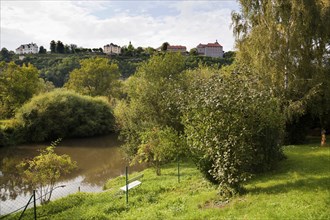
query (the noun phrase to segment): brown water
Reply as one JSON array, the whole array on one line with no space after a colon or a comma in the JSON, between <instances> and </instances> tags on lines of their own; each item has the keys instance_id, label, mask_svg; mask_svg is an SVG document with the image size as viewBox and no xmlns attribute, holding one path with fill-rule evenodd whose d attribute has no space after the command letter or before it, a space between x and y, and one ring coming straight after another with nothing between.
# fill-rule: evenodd
<instances>
[{"instance_id":1,"label":"brown water","mask_svg":"<svg viewBox=\"0 0 330 220\"><path fill-rule=\"evenodd\" d=\"M125 167L127 164L120 149L121 142L119 142L115 134L106 136L91 138L63 140L58 146L55 151L58 155L65 154L70 156L72 160L77 161L78 169L57 183L57 185L66 185L53 191L52 199L65 196L69 194L77 192L79 190L85 192L96 192L101 191L106 181L112 178L125 174ZM13 173L2 173L2 178L0 173L0 193L1 197L0 206L0 215L11 212L25 205L30 197L30 192L24 188L20 183L21 178ZM50 143L44 144L23 145L15 147L0 148L0 171L2 162L4 158L14 159L16 164L26 158L32 158L38 154L38 149L46 147ZM130 167L130 172L141 169L141 167ZM14 180L15 184L9 184L8 179Z\"/></svg>"}]
</instances>

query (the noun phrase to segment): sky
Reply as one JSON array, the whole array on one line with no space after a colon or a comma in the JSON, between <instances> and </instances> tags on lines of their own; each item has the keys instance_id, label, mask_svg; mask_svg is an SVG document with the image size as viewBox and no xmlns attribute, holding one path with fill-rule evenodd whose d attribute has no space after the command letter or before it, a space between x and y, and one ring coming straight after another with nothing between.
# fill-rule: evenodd
<instances>
[{"instance_id":1,"label":"sky","mask_svg":"<svg viewBox=\"0 0 330 220\"><path fill-rule=\"evenodd\" d=\"M0 48L5 47L9 50L14 50L22 44L35 43L39 46L44 46L48 51L51 40L59 40L66 44L75 44L79 47L90 48L100 48L107 44L112 43L122 46L128 45L130 41L134 47L159 47L163 42L167 42L171 45L181 45L186 46L188 51L201 43L212 43L217 40L223 47L224 51L234 50L234 39L231 27L231 12L240 10L238 4L235 0L199 1L130 1L126 0L120 1L87 1L71 1L67 0L49 1L34 1L0 0Z\"/></svg>"}]
</instances>

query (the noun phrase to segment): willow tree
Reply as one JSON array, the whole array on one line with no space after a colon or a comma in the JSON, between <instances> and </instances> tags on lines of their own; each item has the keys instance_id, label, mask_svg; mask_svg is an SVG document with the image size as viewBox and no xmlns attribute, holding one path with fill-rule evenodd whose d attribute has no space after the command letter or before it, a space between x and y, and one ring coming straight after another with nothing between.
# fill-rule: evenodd
<instances>
[{"instance_id":1,"label":"willow tree","mask_svg":"<svg viewBox=\"0 0 330 220\"><path fill-rule=\"evenodd\" d=\"M302 113L309 107L314 111L310 111L319 118L322 126L326 126L326 121L324 115L330 112L330 99L326 95L329 91L330 24L330 5L328 1L322 0L294 0L290 1L274 0L257 1L245 0L240 0L241 7L241 11L232 13L233 28L236 39L236 45L238 49L237 60L241 65L249 67L250 73L259 75L263 83L270 86L278 97L282 97L290 111L287 112Z\"/></svg>"}]
</instances>

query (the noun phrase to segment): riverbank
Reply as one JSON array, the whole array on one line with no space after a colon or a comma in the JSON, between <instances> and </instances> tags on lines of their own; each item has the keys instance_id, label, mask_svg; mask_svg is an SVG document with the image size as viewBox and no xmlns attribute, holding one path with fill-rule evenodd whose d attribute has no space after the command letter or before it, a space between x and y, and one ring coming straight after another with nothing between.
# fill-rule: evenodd
<instances>
[{"instance_id":1,"label":"riverbank","mask_svg":"<svg viewBox=\"0 0 330 220\"><path fill-rule=\"evenodd\" d=\"M37 208L38 219L173 219L277 219L330 219L329 207L330 201L330 148L313 145L303 145L301 146L288 146L283 149L288 159L281 162L275 171L256 176L249 181L245 186L247 190L246 194L231 199L229 203L221 202L216 193L216 187L204 179L200 173L192 163L183 163L180 167L181 178L179 184L177 174L177 164L173 163L163 168L161 176L156 176L154 169L145 169L141 185L131 190L129 196L129 208L126 207L125 194L118 189L126 182L123 176L110 181L105 186L109 189L105 192L94 194L78 193ZM28 210L26 218L31 220L33 210ZM16 220L17 216L10 216Z\"/></svg>"}]
</instances>

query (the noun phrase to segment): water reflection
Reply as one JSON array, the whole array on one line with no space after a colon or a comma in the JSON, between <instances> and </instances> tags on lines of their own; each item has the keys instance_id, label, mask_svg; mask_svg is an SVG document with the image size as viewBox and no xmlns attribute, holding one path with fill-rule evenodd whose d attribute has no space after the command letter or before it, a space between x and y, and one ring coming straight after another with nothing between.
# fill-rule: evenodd
<instances>
[{"instance_id":1,"label":"water reflection","mask_svg":"<svg viewBox=\"0 0 330 220\"><path fill-rule=\"evenodd\" d=\"M119 142L116 135L105 136L93 138L64 140L58 145L55 151L58 154L67 154L75 161L77 161L78 169L69 175L62 178L58 184L66 183L67 187L62 190L68 191L67 194L77 191L77 187L82 188L82 191L101 191L103 186L107 180L124 174L127 163L123 158L123 154L120 149L121 142ZM28 186L24 185L16 167L20 163L27 158L31 158L39 154L38 149L44 148L50 144L31 145L23 145L15 147L0 148L0 169L3 175L0 179L0 195L2 201L9 200L15 200L19 196L29 195L31 190ZM131 172L142 168L140 167L134 167L130 169Z\"/></svg>"}]
</instances>

